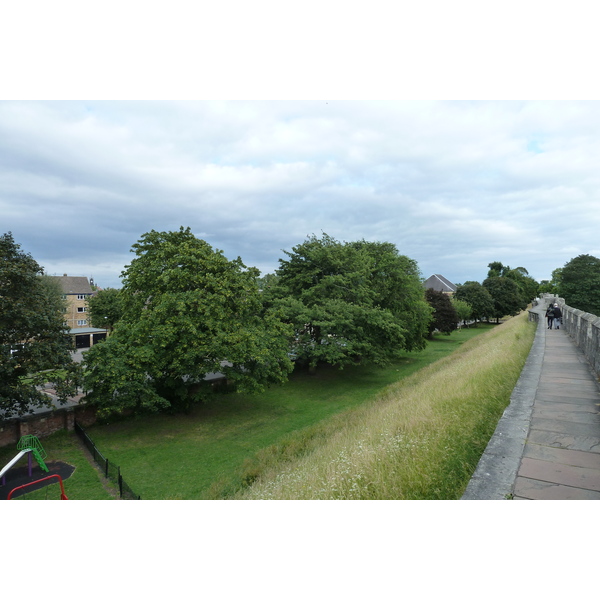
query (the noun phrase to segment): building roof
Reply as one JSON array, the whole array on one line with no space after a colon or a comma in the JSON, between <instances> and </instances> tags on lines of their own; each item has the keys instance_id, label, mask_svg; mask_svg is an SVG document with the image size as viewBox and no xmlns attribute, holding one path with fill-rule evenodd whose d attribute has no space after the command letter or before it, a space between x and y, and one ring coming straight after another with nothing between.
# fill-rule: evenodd
<instances>
[{"instance_id":1,"label":"building roof","mask_svg":"<svg viewBox=\"0 0 600 600\"><path fill-rule=\"evenodd\" d=\"M60 284L63 294L92 294L92 290L87 277L75 277L65 275L61 276L50 276Z\"/></svg>"},{"instance_id":2,"label":"building roof","mask_svg":"<svg viewBox=\"0 0 600 600\"><path fill-rule=\"evenodd\" d=\"M426 289L432 289L436 291L440 291L448 293L452 293L456 291L456 285L451 282L443 276L438 274L434 274L425 281L423 285Z\"/></svg>"}]
</instances>

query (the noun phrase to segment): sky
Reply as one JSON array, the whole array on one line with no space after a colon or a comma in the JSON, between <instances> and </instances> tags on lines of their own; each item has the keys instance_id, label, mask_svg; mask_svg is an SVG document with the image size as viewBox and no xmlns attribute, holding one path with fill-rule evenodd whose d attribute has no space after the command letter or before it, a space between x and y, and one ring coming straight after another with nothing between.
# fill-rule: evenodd
<instances>
[{"instance_id":1,"label":"sky","mask_svg":"<svg viewBox=\"0 0 600 600\"><path fill-rule=\"evenodd\" d=\"M491 261L524 268L537 280L550 279L552 271L580 254L600 255L600 105L597 101L383 100L340 100L324 98L313 100L133 100L111 101L4 100L0 102L0 233L11 231L15 240L51 275L91 276L100 287L121 287L120 274L133 258L130 248L146 231L173 231L185 226L231 259L240 256L245 265L258 267L263 274L276 271L282 257L311 235L328 234L341 241L367 240L393 242L401 254L415 259L424 278L439 273L455 283L485 279Z\"/></svg>"}]
</instances>

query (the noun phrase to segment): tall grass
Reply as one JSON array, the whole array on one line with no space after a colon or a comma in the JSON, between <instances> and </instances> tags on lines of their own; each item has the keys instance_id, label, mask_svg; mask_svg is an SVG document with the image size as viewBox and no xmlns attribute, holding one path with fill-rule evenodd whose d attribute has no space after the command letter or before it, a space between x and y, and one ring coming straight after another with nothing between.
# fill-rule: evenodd
<instances>
[{"instance_id":1,"label":"tall grass","mask_svg":"<svg viewBox=\"0 0 600 600\"><path fill-rule=\"evenodd\" d=\"M527 313L523 313L494 329L467 342L451 355L386 388L375 401L335 416L311 429L294 434L284 443L264 450L253 465L246 466L246 486L229 497L244 499L455 499L461 496L506 406L529 352L535 333L535 324L527 322Z\"/></svg>"}]
</instances>

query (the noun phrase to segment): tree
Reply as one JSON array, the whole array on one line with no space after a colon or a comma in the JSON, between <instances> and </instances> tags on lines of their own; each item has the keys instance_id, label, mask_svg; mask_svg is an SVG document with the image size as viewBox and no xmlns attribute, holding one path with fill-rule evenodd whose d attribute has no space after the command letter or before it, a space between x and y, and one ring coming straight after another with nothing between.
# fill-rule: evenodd
<instances>
[{"instance_id":1,"label":"tree","mask_svg":"<svg viewBox=\"0 0 600 600\"><path fill-rule=\"evenodd\" d=\"M489 316L494 317L498 320L503 317L509 315L515 315L527 307L527 303L522 297L519 289L515 281L507 277L490 277L483 281L483 287L489 291L493 301L493 311Z\"/></svg>"},{"instance_id":2,"label":"tree","mask_svg":"<svg viewBox=\"0 0 600 600\"><path fill-rule=\"evenodd\" d=\"M276 274L272 273L268 273L261 277L257 277L257 282L260 290L263 291L267 289L276 285L278 278Z\"/></svg>"},{"instance_id":3,"label":"tree","mask_svg":"<svg viewBox=\"0 0 600 600\"><path fill-rule=\"evenodd\" d=\"M455 300L461 300L467 303L471 306L472 312L471 317L476 320L482 320L492 316L494 309L493 300L488 290L482 286L479 282L472 281L468 281L463 284L458 286L454 296Z\"/></svg>"},{"instance_id":4,"label":"tree","mask_svg":"<svg viewBox=\"0 0 600 600\"><path fill-rule=\"evenodd\" d=\"M559 286L559 295L564 298L567 305L586 312L600 316L600 259L591 255L578 255L566 263L562 269Z\"/></svg>"},{"instance_id":5,"label":"tree","mask_svg":"<svg viewBox=\"0 0 600 600\"><path fill-rule=\"evenodd\" d=\"M189 228L181 228L177 232L148 232L131 248L136 256L122 274L123 286L120 293L122 316L115 326L113 334L103 343L93 346L85 355L85 381L88 403L97 406L102 415L130 411L188 410L194 402L205 400L211 387L205 376L210 373L221 372L241 391L251 392L262 391L268 385L285 381L293 366L288 356L290 330L273 314L261 316L261 303L257 283L258 269L245 267L240 258L230 261L206 242L195 237Z\"/></svg>"},{"instance_id":6,"label":"tree","mask_svg":"<svg viewBox=\"0 0 600 600\"><path fill-rule=\"evenodd\" d=\"M436 329L442 333L450 335L452 331L456 330L458 325L459 317L448 295L442 292L431 289L425 290L425 298L433 310L433 318L429 325L429 333L431 337Z\"/></svg>"},{"instance_id":7,"label":"tree","mask_svg":"<svg viewBox=\"0 0 600 600\"><path fill-rule=\"evenodd\" d=\"M115 325L120 319L122 315L122 309L120 301L120 290L113 288L108 288L99 291L87 300L89 318L92 327L109 329L109 332L113 330Z\"/></svg>"},{"instance_id":8,"label":"tree","mask_svg":"<svg viewBox=\"0 0 600 600\"><path fill-rule=\"evenodd\" d=\"M505 276L507 271L510 270L510 267L505 267L502 262L495 261L488 264L489 271L487 276L488 278Z\"/></svg>"},{"instance_id":9,"label":"tree","mask_svg":"<svg viewBox=\"0 0 600 600\"><path fill-rule=\"evenodd\" d=\"M462 300L457 299L452 295L451 300L452 304L458 316L459 322L459 329L462 324L466 323L467 320L471 318L473 311L471 305L466 302Z\"/></svg>"},{"instance_id":10,"label":"tree","mask_svg":"<svg viewBox=\"0 0 600 600\"><path fill-rule=\"evenodd\" d=\"M61 291L50 278L43 275L43 269L30 255L21 251L10 233L0 235L0 410L5 418L30 413L35 407L52 406L50 398L39 390L39 386L46 382L53 383L60 401L64 403L68 397L75 395L78 381L78 365L73 362L70 352L72 346L64 320L64 304Z\"/></svg>"},{"instance_id":11,"label":"tree","mask_svg":"<svg viewBox=\"0 0 600 600\"><path fill-rule=\"evenodd\" d=\"M529 275L527 270L522 267L518 267L514 269L507 268L505 275L506 277L515 281L522 299L526 307L537 296L539 285L539 283Z\"/></svg>"},{"instance_id":12,"label":"tree","mask_svg":"<svg viewBox=\"0 0 600 600\"><path fill-rule=\"evenodd\" d=\"M286 254L289 258L280 260L277 284L265 291L265 305L268 310L278 310L295 331L294 353L298 361L307 363L312 370L320 362L341 366L361 361L384 365L404 350L416 350L424 348L431 311L425 300L416 263L407 257L400 255L393 244L362 241L342 243L324 233L320 239L313 235Z\"/></svg>"},{"instance_id":13,"label":"tree","mask_svg":"<svg viewBox=\"0 0 600 600\"><path fill-rule=\"evenodd\" d=\"M538 289L538 294L547 293L555 295L559 295L560 284L562 279L562 268L557 268L552 271L551 280L542 280Z\"/></svg>"},{"instance_id":14,"label":"tree","mask_svg":"<svg viewBox=\"0 0 600 600\"><path fill-rule=\"evenodd\" d=\"M520 267L513 269L509 266L504 266L500 261L489 263L488 278L505 277L511 279L516 283L523 301L525 302L525 306L531 302L536 296L538 292L539 284L536 280L529 276L527 269Z\"/></svg>"}]
</instances>

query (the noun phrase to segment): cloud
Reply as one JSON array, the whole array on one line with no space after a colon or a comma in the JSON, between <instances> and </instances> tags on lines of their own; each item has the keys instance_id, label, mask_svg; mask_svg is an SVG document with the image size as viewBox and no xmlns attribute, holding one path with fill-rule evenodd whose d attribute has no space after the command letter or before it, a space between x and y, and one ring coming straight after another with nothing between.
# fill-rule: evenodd
<instances>
[{"instance_id":1,"label":"cloud","mask_svg":"<svg viewBox=\"0 0 600 600\"><path fill-rule=\"evenodd\" d=\"M322 102L0 102L0 229L13 232L16 240L50 271L93 276L102 285L118 286L121 269L131 260L130 247L144 232L188 227L231 258L240 256L247 265L273 272L284 253L310 235L324 232L347 241L362 238L396 243L400 252L416 259L425 276L438 272L455 281L482 280L492 260L523 267L540 280L576 255L597 249L600 134L600 114L597 102Z\"/></svg>"}]
</instances>

